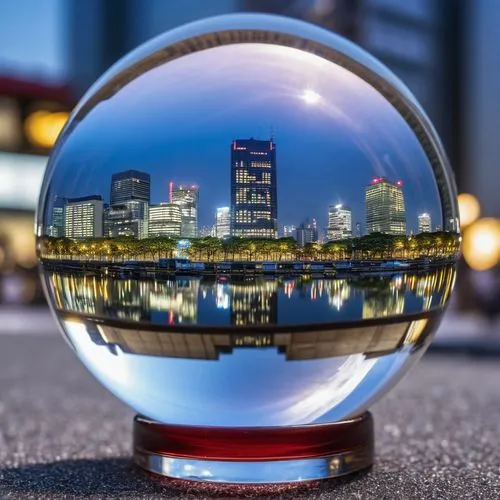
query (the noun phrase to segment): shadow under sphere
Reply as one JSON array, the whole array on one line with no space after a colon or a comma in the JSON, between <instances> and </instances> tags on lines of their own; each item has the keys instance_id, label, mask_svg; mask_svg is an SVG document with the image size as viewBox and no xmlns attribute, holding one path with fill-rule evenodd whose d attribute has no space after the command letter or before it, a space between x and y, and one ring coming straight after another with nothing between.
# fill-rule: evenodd
<instances>
[{"instance_id":1,"label":"shadow under sphere","mask_svg":"<svg viewBox=\"0 0 500 500\"><path fill-rule=\"evenodd\" d=\"M452 291L460 240L454 188L447 162L434 130L408 90L380 63L339 37L303 23L270 16L239 15L195 23L155 39L115 65L80 102L59 139L46 172L37 219L38 249L46 292L67 339L85 365L111 391L141 414L167 424L230 427L268 427L328 423L360 415L404 374L425 349Z\"/></svg>"}]
</instances>

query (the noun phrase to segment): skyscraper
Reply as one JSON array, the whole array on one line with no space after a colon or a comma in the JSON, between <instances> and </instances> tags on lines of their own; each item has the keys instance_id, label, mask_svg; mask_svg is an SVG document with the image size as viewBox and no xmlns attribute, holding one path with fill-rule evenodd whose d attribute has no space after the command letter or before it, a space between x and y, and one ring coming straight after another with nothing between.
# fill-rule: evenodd
<instances>
[{"instance_id":1,"label":"skyscraper","mask_svg":"<svg viewBox=\"0 0 500 500\"><path fill-rule=\"evenodd\" d=\"M112 175L110 201L110 207L106 211L105 232L107 236L118 235L126 235L133 236L137 238L146 238L148 234L148 210L150 199L150 191L151 183L149 174L135 170L122 171Z\"/></svg>"},{"instance_id":2,"label":"skyscraper","mask_svg":"<svg viewBox=\"0 0 500 500\"><path fill-rule=\"evenodd\" d=\"M159 237L163 236L172 237L181 237L181 232L182 216L181 209L178 205L170 203L163 203L158 205L153 205L149 207L149 216L148 233L150 237Z\"/></svg>"},{"instance_id":3,"label":"skyscraper","mask_svg":"<svg viewBox=\"0 0 500 500\"><path fill-rule=\"evenodd\" d=\"M347 239L352 237L352 214L351 209L341 204L329 206L328 217L327 236L328 240L340 240Z\"/></svg>"},{"instance_id":4,"label":"skyscraper","mask_svg":"<svg viewBox=\"0 0 500 500\"><path fill-rule=\"evenodd\" d=\"M318 235L317 222L315 218L311 220L308 218L304 222L300 224L296 231L296 239L300 246L304 246L308 243L314 243L318 241Z\"/></svg>"},{"instance_id":5,"label":"skyscraper","mask_svg":"<svg viewBox=\"0 0 500 500\"><path fill-rule=\"evenodd\" d=\"M429 213L422 213L418 215L418 231L419 233L428 232L432 232L432 226L431 217Z\"/></svg>"},{"instance_id":6,"label":"skyscraper","mask_svg":"<svg viewBox=\"0 0 500 500\"><path fill-rule=\"evenodd\" d=\"M230 209L229 207L219 207L216 211L216 238L227 238L230 234L231 224Z\"/></svg>"},{"instance_id":7,"label":"skyscraper","mask_svg":"<svg viewBox=\"0 0 500 500\"><path fill-rule=\"evenodd\" d=\"M72 239L80 239L103 236L103 198L99 195L92 195L79 198L69 198L64 206L64 222L65 236Z\"/></svg>"},{"instance_id":8,"label":"skyscraper","mask_svg":"<svg viewBox=\"0 0 500 500\"><path fill-rule=\"evenodd\" d=\"M295 225L284 225L283 228L283 237L288 238L296 238L296 229L297 229Z\"/></svg>"},{"instance_id":9,"label":"skyscraper","mask_svg":"<svg viewBox=\"0 0 500 500\"><path fill-rule=\"evenodd\" d=\"M135 236L136 232L133 224L131 220L130 212L126 204L115 204L115 205L104 207L104 228L103 233L105 237Z\"/></svg>"},{"instance_id":10,"label":"skyscraper","mask_svg":"<svg viewBox=\"0 0 500 500\"><path fill-rule=\"evenodd\" d=\"M231 235L240 237L269 238L277 238L277 212L276 147L272 140L256 140L252 138L247 140L234 140L231 146Z\"/></svg>"},{"instance_id":11,"label":"skyscraper","mask_svg":"<svg viewBox=\"0 0 500 500\"><path fill-rule=\"evenodd\" d=\"M138 200L150 202L150 189L151 183L149 174L135 170L129 170L121 172L112 175L111 186L110 205L121 204L133 200Z\"/></svg>"},{"instance_id":12,"label":"skyscraper","mask_svg":"<svg viewBox=\"0 0 500 500\"><path fill-rule=\"evenodd\" d=\"M196 238L198 235L198 187L196 186L185 187L181 185L175 188L172 182L170 184L170 204L178 205L181 210L181 237L186 238Z\"/></svg>"},{"instance_id":13,"label":"skyscraper","mask_svg":"<svg viewBox=\"0 0 500 500\"><path fill-rule=\"evenodd\" d=\"M365 192L366 224L366 230L367 234L377 232L395 235L406 235L406 215L404 198L401 181L392 182L383 177L379 177L372 180L371 184L366 187Z\"/></svg>"},{"instance_id":14,"label":"skyscraper","mask_svg":"<svg viewBox=\"0 0 500 500\"><path fill-rule=\"evenodd\" d=\"M65 235L64 216L64 209L67 199L63 197L56 196L53 203L52 208L52 213L51 224L48 228L47 235L53 237L62 237Z\"/></svg>"}]
</instances>

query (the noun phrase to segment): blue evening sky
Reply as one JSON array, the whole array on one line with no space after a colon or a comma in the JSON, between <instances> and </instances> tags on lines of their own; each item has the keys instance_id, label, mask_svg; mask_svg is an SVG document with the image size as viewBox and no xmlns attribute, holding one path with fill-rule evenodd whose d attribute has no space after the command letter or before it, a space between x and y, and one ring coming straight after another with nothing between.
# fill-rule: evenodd
<instances>
[{"instance_id":1,"label":"blue evening sky","mask_svg":"<svg viewBox=\"0 0 500 500\"><path fill-rule=\"evenodd\" d=\"M188 55L143 74L108 100L99 103L74 129L61 149L52 179L51 194L78 196L99 193L108 201L111 173L132 168L149 172L152 178L152 203L167 201L169 181L198 185L200 200L199 225L212 224L216 207L230 204L230 146L233 139L250 137L268 139L272 126L277 147L278 208L278 224L298 224L308 217L316 217L322 229L326 224L328 204L345 203L353 209L353 224L364 221L364 189L374 176L384 176L404 183L408 230L417 229L417 214L426 211L431 213L433 225L442 224L439 197L431 168L417 140L404 120L382 96L362 80L340 67L315 56L295 49L259 44L239 44L211 49ZM307 102L303 96L306 91L318 96L316 103Z\"/></svg>"}]
</instances>

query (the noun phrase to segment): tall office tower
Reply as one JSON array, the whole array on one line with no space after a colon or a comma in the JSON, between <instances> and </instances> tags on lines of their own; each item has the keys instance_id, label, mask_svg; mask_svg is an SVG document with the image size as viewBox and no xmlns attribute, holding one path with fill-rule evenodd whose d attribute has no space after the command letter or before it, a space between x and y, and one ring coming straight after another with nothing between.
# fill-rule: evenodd
<instances>
[{"instance_id":1,"label":"tall office tower","mask_svg":"<svg viewBox=\"0 0 500 500\"><path fill-rule=\"evenodd\" d=\"M401 181L392 182L383 177L379 177L372 180L371 184L365 188L366 228L367 234L377 232L395 235L406 235L406 215L404 198Z\"/></svg>"},{"instance_id":2,"label":"tall office tower","mask_svg":"<svg viewBox=\"0 0 500 500\"><path fill-rule=\"evenodd\" d=\"M64 208L64 224L65 236L72 239L79 239L103 236L103 200L101 195L91 195L86 197L76 198L68 198Z\"/></svg>"},{"instance_id":3,"label":"tall office tower","mask_svg":"<svg viewBox=\"0 0 500 500\"><path fill-rule=\"evenodd\" d=\"M431 217L429 213L422 213L418 215L418 231L419 233L428 232L432 232L432 226Z\"/></svg>"},{"instance_id":4,"label":"tall office tower","mask_svg":"<svg viewBox=\"0 0 500 500\"><path fill-rule=\"evenodd\" d=\"M133 221L131 215L129 208L126 204L117 204L110 206L106 206L104 209L104 228L103 233L105 237L134 236L138 233L137 225L137 221Z\"/></svg>"},{"instance_id":5,"label":"tall office tower","mask_svg":"<svg viewBox=\"0 0 500 500\"><path fill-rule=\"evenodd\" d=\"M309 220L309 218L298 226L296 230L296 239L300 246L304 246L308 243L314 243L318 241L318 232L316 219Z\"/></svg>"},{"instance_id":6,"label":"tall office tower","mask_svg":"<svg viewBox=\"0 0 500 500\"><path fill-rule=\"evenodd\" d=\"M149 216L148 233L149 237L159 237L163 236L172 237L180 237L181 235L182 216L181 209L178 205L170 203L162 203L158 205L151 205L149 208Z\"/></svg>"},{"instance_id":7,"label":"tall office tower","mask_svg":"<svg viewBox=\"0 0 500 500\"><path fill-rule=\"evenodd\" d=\"M296 237L296 231L297 229L295 225L284 225L283 228L283 237L286 238L290 238L290 237L295 239Z\"/></svg>"},{"instance_id":8,"label":"tall office tower","mask_svg":"<svg viewBox=\"0 0 500 500\"><path fill-rule=\"evenodd\" d=\"M125 234L139 238L146 238L148 234L148 208L150 200L150 195L151 183L149 174L135 170L122 171L112 175L111 183L110 204L110 212L107 214L112 216L111 226L117 226L111 231ZM120 212L123 217L121 220L117 219ZM128 210L123 210L124 205ZM114 209L115 205L119 208Z\"/></svg>"},{"instance_id":9,"label":"tall office tower","mask_svg":"<svg viewBox=\"0 0 500 500\"><path fill-rule=\"evenodd\" d=\"M333 205L329 207L328 216L327 239L330 240L344 240L352 237L352 214L351 209L339 203L338 205Z\"/></svg>"},{"instance_id":10,"label":"tall office tower","mask_svg":"<svg viewBox=\"0 0 500 500\"><path fill-rule=\"evenodd\" d=\"M51 223L47 230L47 235L53 237L62 237L65 235L64 216L64 208L66 204L67 200L65 197L56 196L53 203L52 208L52 214Z\"/></svg>"},{"instance_id":11,"label":"tall office tower","mask_svg":"<svg viewBox=\"0 0 500 500\"><path fill-rule=\"evenodd\" d=\"M186 238L196 238L198 235L198 200L199 196L198 187L196 186L185 187L181 185L175 188L172 182L170 182L170 203L180 206L182 219L181 224L181 237Z\"/></svg>"},{"instance_id":12,"label":"tall office tower","mask_svg":"<svg viewBox=\"0 0 500 500\"><path fill-rule=\"evenodd\" d=\"M111 186L110 205L120 204L132 200L141 200L150 203L150 192L151 182L149 174L135 170L129 170L121 172L112 175Z\"/></svg>"},{"instance_id":13,"label":"tall office tower","mask_svg":"<svg viewBox=\"0 0 500 500\"><path fill-rule=\"evenodd\" d=\"M225 238L230 236L231 222L230 211L230 207L219 207L216 211L216 238Z\"/></svg>"},{"instance_id":14,"label":"tall office tower","mask_svg":"<svg viewBox=\"0 0 500 500\"><path fill-rule=\"evenodd\" d=\"M266 238L277 238L277 212L276 147L272 140L256 140L252 138L247 140L234 140L231 146L231 235L239 237Z\"/></svg>"},{"instance_id":15,"label":"tall office tower","mask_svg":"<svg viewBox=\"0 0 500 500\"><path fill-rule=\"evenodd\" d=\"M148 236L148 227L149 207L149 203L146 201L135 199L134 200L130 200L124 203L127 207L129 211L129 214L132 231L134 236L140 239L147 238Z\"/></svg>"},{"instance_id":16,"label":"tall office tower","mask_svg":"<svg viewBox=\"0 0 500 500\"><path fill-rule=\"evenodd\" d=\"M357 221L355 228L355 237L358 238L362 236L361 228L361 224L358 222Z\"/></svg>"}]
</instances>

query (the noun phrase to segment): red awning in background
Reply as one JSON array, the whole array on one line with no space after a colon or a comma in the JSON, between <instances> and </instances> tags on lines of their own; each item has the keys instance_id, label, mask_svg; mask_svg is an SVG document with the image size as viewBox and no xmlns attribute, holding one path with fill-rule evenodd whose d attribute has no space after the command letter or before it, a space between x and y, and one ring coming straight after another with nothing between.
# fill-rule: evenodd
<instances>
[{"instance_id":1,"label":"red awning in background","mask_svg":"<svg viewBox=\"0 0 500 500\"><path fill-rule=\"evenodd\" d=\"M72 107L74 103L72 97L71 88L67 85L55 85L25 80L17 78L5 76L0 76L0 95L6 95L17 98L25 98L34 99L55 101L61 104Z\"/></svg>"}]
</instances>

